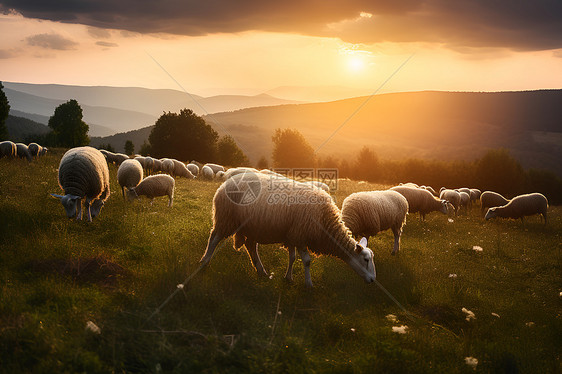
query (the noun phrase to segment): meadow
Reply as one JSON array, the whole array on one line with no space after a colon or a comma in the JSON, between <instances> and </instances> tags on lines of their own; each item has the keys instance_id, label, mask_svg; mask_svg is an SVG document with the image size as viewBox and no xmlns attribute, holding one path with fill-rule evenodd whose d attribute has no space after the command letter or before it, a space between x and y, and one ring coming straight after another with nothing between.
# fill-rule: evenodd
<instances>
[{"instance_id":1,"label":"meadow","mask_svg":"<svg viewBox=\"0 0 562 374\"><path fill-rule=\"evenodd\" d=\"M306 289L301 261L295 263L293 284L283 278L288 260L287 252L276 245L261 245L260 255L271 279L259 279L246 253L233 250L231 238L220 244L209 267L195 274L183 288L177 287L196 271L211 229L211 200L220 182L177 179L174 206L167 208L167 198L157 198L151 206L147 200L124 202L116 177L116 167L110 166L112 194L100 216L92 222L68 220L59 201L48 195L59 192L56 168L64 150L56 150L34 162L0 159L0 372L118 372L295 373L368 373L372 372L449 373L495 372L562 373L562 208L551 205L546 227L537 215L522 221L508 220L484 221L475 205L469 212L453 218L433 212L421 223L417 214L409 214L398 256L390 256L393 240L390 230L371 238L379 284L367 284L339 259L314 256L311 267L314 289ZM340 179L334 194L338 207L351 192L390 187ZM478 360L476 367L466 364L467 356ZM463 308L474 313L471 319Z\"/></svg>"}]
</instances>

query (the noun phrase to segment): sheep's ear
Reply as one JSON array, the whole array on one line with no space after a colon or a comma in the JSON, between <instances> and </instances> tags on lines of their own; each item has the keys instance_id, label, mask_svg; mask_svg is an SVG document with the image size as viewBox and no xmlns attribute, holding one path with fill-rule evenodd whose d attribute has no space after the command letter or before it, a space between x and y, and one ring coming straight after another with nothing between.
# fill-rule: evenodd
<instances>
[{"instance_id":1,"label":"sheep's ear","mask_svg":"<svg viewBox=\"0 0 562 374\"><path fill-rule=\"evenodd\" d=\"M359 242L359 246L360 245L365 248L367 248L368 244L367 239L364 237L363 236Z\"/></svg>"},{"instance_id":2,"label":"sheep's ear","mask_svg":"<svg viewBox=\"0 0 562 374\"><path fill-rule=\"evenodd\" d=\"M60 195L51 193L50 195L54 198L60 199L64 196Z\"/></svg>"}]
</instances>

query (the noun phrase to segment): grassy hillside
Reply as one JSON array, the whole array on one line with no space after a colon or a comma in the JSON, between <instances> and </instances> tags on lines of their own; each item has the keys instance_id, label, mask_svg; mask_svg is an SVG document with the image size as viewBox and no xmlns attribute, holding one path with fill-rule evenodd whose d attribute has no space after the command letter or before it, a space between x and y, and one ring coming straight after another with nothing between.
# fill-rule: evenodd
<instances>
[{"instance_id":1,"label":"grassy hillside","mask_svg":"<svg viewBox=\"0 0 562 374\"><path fill-rule=\"evenodd\" d=\"M399 256L391 256L392 234L384 231L369 243L375 254L378 282L405 308L406 312L375 284L365 284L344 262L333 258L314 257L311 267L314 290L305 289L301 261L295 263L294 285L283 280L288 255L276 245L262 246L260 255L272 279L258 279L246 254L233 251L230 239L219 247L208 269L195 275L183 290L176 287L197 269L211 227L211 200L219 182L178 179L173 208L166 208L166 198L157 198L152 206L145 200L129 204L122 200L114 166L110 167L112 194L99 218L91 224L67 220L61 205L48 194L58 191L56 171L63 150L56 150L35 162L0 159L0 372L262 372L273 373L296 372L370 373L374 372L455 373L475 372L465 363L465 356L478 358L477 372L560 372L562 368L560 344L562 295L561 258L562 208L550 207L547 227L536 217L528 218L524 226L518 221L482 221L475 206L470 213L448 221L446 216L433 212L423 224L416 215L409 215ZM345 196L354 191L386 187L342 180L334 196L339 207ZM468 321L462 307L474 312L476 319ZM392 328L407 325L406 334L393 333ZM85 328L90 321L100 328L99 334ZM168 303L158 310L165 300L176 291Z\"/></svg>"}]
</instances>

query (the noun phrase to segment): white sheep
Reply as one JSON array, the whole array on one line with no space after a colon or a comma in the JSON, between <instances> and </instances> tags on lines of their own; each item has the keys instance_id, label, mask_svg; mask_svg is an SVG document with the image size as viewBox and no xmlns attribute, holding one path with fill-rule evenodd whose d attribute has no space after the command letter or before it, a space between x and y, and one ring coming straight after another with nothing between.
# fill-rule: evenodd
<instances>
[{"instance_id":1,"label":"white sheep","mask_svg":"<svg viewBox=\"0 0 562 374\"><path fill-rule=\"evenodd\" d=\"M86 146L73 148L67 151L61 159L58 171L58 179L60 187L64 190L65 195L50 194L54 197L59 198L69 218L76 216L77 221L82 218L81 202L84 197L87 220L91 222L100 213L101 209L110 195L110 183L108 166L104 156L101 152L94 148Z\"/></svg>"},{"instance_id":2,"label":"white sheep","mask_svg":"<svg viewBox=\"0 0 562 374\"><path fill-rule=\"evenodd\" d=\"M275 180L261 173L242 173L229 178L217 189L213 201L213 225L206 250L201 260L202 266L206 266L210 261L217 245L224 239L235 234L243 238L251 260L259 275L267 276L257 250L257 243L266 244L281 243L289 249L289 264L285 278L292 280L292 266L295 259L295 247L299 253L304 265L306 286L312 287L310 272L310 257L308 250L314 253L336 256L346 262L367 282L373 282L376 276L372 251L366 247L365 237L358 243L351 236L349 229L342 223L340 212L328 193L316 188L305 188L289 180Z\"/></svg>"},{"instance_id":3,"label":"white sheep","mask_svg":"<svg viewBox=\"0 0 562 374\"><path fill-rule=\"evenodd\" d=\"M205 179L213 179L215 174L212 169L209 166L205 165L201 168L201 176Z\"/></svg>"},{"instance_id":4,"label":"white sheep","mask_svg":"<svg viewBox=\"0 0 562 374\"><path fill-rule=\"evenodd\" d=\"M523 222L524 216L531 216L537 214L541 214L544 218L545 226L547 222L547 217L548 201L546 197L539 193L533 193L516 196L512 199L506 205L489 208L484 219L488 220L495 217L519 219Z\"/></svg>"},{"instance_id":5,"label":"white sheep","mask_svg":"<svg viewBox=\"0 0 562 374\"><path fill-rule=\"evenodd\" d=\"M134 159L125 160L119 167L117 172L117 176L118 182L121 186L123 198L125 198L125 188L131 188L137 186L143 178L143 168L140 162L136 158Z\"/></svg>"},{"instance_id":6,"label":"white sheep","mask_svg":"<svg viewBox=\"0 0 562 374\"><path fill-rule=\"evenodd\" d=\"M199 167L195 164L190 163L186 165L186 166L191 173L192 173L194 177L197 177L199 173Z\"/></svg>"},{"instance_id":7,"label":"white sheep","mask_svg":"<svg viewBox=\"0 0 562 374\"><path fill-rule=\"evenodd\" d=\"M468 211L470 203L470 194L464 191L460 191L459 193L460 197L460 206L458 207L465 209L468 215Z\"/></svg>"},{"instance_id":8,"label":"white sheep","mask_svg":"<svg viewBox=\"0 0 562 374\"><path fill-rule=\"evenodd\" d=\"M432 193L427 190L419 188L403 186L395 186L390 189L403 195L408 202L408 209L409 213L420 212L420 220L425 220L426 214L437 211L447 215L448 207L448 201L434 197Z\"/></svg>"},{"instance_id":9,"label":"white sheep","mask_svg":"<svg viewBox=\"0 0 562 374\"><path fill-rule=\"evenodd\" d=\"M28 147L29 152L33 158L36 158L42 155L46 152L46 148L43 147L36 143L33 142L29 144Z\"/></svg>"},{"instance_id":10,"label":"white sheep","mask_svg":"<svg viewBox=\"0 0 562 374\"><path fill-rule=\"evenodd\" d=\"M510 201L500 194L492 191L485 191L480 195L481 209L481 215L484 215L488 208L507 205L508 203Z\"/></svg>"},{"instance_id":11,"label":"white sheep","mask_svg":"<svg viewBox=\"0 0 562 374\"><path fill-rule=\"evenodd\" d=\"M454 208L455 216L458 215L458 212L460 208L461 201L461 197L460 193L454 190L445 188L441 190L440 195L440 199L448 201L453 207Z\"/></svg>"},{"instance_id":12,"label":"white sheep","mask_svg":"<svg viewBox=\"0 0 562 374\"><path fill-rule=\"evenodd\" d=\"M168 174L173 175L174 169L174 163L171 159L165 158L161 158L163 159L160 159L162 165L161 170L164 173Z\"/></svg>"},{"instance_id":13,"label":"white sheep","mask_svg":"<svg viewBox=\"0 0 562 374\"><path fill-rule=\"evenodd\" d=\"M26 144L20 143L16 143L17 152L17 156L20 158L24 158L24 157L29 161L31 162L33 158Z\"/></svg>"},{"instance_id":14,"label":"white sheep","mask_svg":"<svg viewBox=\"0 0 562 374\"><path fill-rule=\"evenodd\" d=\"M470 191L470 198L471 202L474 202L479 201L480 197L482 193L479 189L471 188Z\"/></svg>"},{"instance_id":15,"label":"white sheep","mask_svg":"<svg viewBox=\"0 0 562 374\"><path fill-rule=\"evenodd\" d=\"M408 213L408 201L403 195L396 191L387 190L385 191L370 191L354 193L345 198L342 207L342 218L344 223L351 231L354 237L366 237L368 242L369 237L387 229L391 229L394 235L394 246L391 254L394 255L400 250L400 240L403 226L406 222L406 217Z\"/></svg>"},{"instance_id":16,"label":"white sheep","mask_svg":"<svg viewBox=\"0 0 562 374\"><path fill-rule=\"evenodd\" d=\"M130 201L138 198L141 196L147 196L152 204L155 197L164 196L168 196L169 200L168 207L172 207L173 202L175 182L174 178L166 174L160 174L154 175L145 178L135 187L127 189L127 196Z\"/></svg>"},{"instance_id":17,"label":"white sheep","mask_svg":"<svg viewBox=\"0 0 562 374\"><path fill-rule=\"evenodd\" d=\"M248 172L255 172L253 173L260 172L256 169L247 167L235 167L227 170L223 176L224 180L228 179L235 175Z\"/></svg>"},{"instance_id":18,"label":"white sheep","mask_svg":"<svg viewBox=\"0 0 562 374\"><path fill-rule=\"evenodd\" d=\"M225 171L225 168L223 166L216 164L212 163L208 163L203 166L206 166L212 169L213 173L215 174L219 171Z\"/></svg>"},{"instance_id":19,"label":"white sheep","mask_svg":"<svg viewBox=\"0 0 562 374\"><path fill-rule=\"evenodd\" d=\"M216 173L215 177L218 179L224 180L226 179L225 176L225 172L220 170Z\"/></svg>"},{"instance_id":20,"label":"white sheep","mask_svg":"<svg viewBox=\"0 0 562 374\"><path fill-rule=\"evenodd\" d=\"M172 175L175 177L184 177L190 179L194 179L195 177L188 169L185 164L175 159L171 159L171 162L172 160L174 167L173 165Z\"/></svg>"},{"instance_id":21,"label":"white sheep","mask_svg":"<svg viewBox=\"0 0 562 374\"><path fill-rule=\"evenodd\" d=\"M421 187L417 184L412 182L407 182L405 183L399 183L399 186L410 187L414 188L418 188Z\"/></svg>"},{"instance_id":22,"label":"white sheep","mask_svg":"<svg viewBox=\"0 0 562 374\"><path fill-rule=\"evenodd\" d=\"M115 153L113 157L113 161L116 165L120 165L123 162L128 159L130 159L128 155L121 153Z\"/></svg>"},{"instance_id":23,"label":"white sheep","mask_svg":"<svg viewBox=\"0 0 562 374\"><path fill-rule=\"evenodd\" d=\"M4 157L13 158L17 156L17 148L16 144L10 141L3 141L1 142L0 143L0 158Z\"/></svg>"},{"instance_id":24,"label":"white sheep","mask_svg":"<svg viewBox=\"0 0 562 374\"><path fill-rule=\"evenodd\" d=\"M314 187L319 188L329 193L330 191L330 187L325 183L318 181L305 181L307 182L302 182L302 183L310 185Z\"/></svg>"},{"instance_id":25,"label":"white sheep","mask_svg":"<svg viewBox=\"0 0 562 374\"><path fill-rule=\"evenodd\" d=\"M153 158L153 168L152 172L155 173L161 172L162 170L162 164L161 160Z\"/></svg>"},{"instance_id":26,"label":"white sheep","mask_svg":"<svg viewBox=\"0 0 562 374\"><path fill-rule=\"evenodd\" d=\"M435 190L430 186L427 186L423 185L419 187L426 190L427 190L431 193L433 194L431 195L437 196L437 194Z\"/></svg>"}]
</instances>

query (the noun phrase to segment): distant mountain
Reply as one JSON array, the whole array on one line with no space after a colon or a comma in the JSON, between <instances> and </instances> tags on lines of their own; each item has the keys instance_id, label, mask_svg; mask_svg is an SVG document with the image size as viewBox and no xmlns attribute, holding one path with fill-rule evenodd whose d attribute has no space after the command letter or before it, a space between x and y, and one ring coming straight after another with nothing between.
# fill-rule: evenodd
<instances>
[{"instance_id":1,"label":"distant mountain","mask_svg":"<svg viewBox=\"0 0 562 374\"><path fill-rule=\"evenodd\" d=\"M135 148L135 152L138 152L145 141L148 142L148 138L152 129L155 126L148 126L140 129L122 133L118 133L110 136L104 137L90 137L90 145L94 147L98 147L103 144L109 144L118 152L125 152L124 145L127 140L131 140Z\"/></svg>"},{"instance_id":2,"label":"distant mountain","mask_svg":"<svg viewBox=\"0 0 562 374\"><path fill-rule=\"evenodd\" d=\"M9 139L15 142L27 142L28 137L38 135L44 135L50 132L50 128L42 124L27 118L16 116L10 114L6 120L6 125L9 135Z\"/></svg>"},{"instance_id":3,"label":"distant mountain","mask_svg":"<svg viewBox=\"0 0 562 374\"><path fill-rule=\"evenodd\" d=\"M289 99L304 102L326 102L339 100L348 98L352 98L372 94L376 89L360 89L338 86L281 86L267 91L264 93L280 98Z\"/></svg>"}]
</instances>

